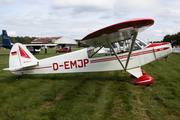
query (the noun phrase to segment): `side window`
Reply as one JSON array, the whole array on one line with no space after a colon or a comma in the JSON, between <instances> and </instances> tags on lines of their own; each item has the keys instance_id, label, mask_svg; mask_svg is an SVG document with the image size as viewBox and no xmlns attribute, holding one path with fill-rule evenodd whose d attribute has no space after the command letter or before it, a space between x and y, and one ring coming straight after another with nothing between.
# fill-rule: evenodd
<instances>
[{"instance_id":1,"label":"side window","mask_svg":"<svg viewBox=\"0 0 180 120\"><path fill-rule=\"evenodd\" d=\"M108 47L108 45L104 47L103 46L99 47L96 48L92 47L87 48L88 56L90 58L96 57L107 56L114 55L113 50ZM127 52L129 52L131 45L132 40L130 39L128 40L121 41L114 43L112 43L112 45L116 53L119 54ZM135 44L133 48L133 51L141 49L141 48L135 41Z\"/></svg>"},{"instance_id":2,"label":"side window","mask_svg":"<svg viewBox=\"0 0 180 120\"><path fill-rule=\"evenodd\" d=\"M137 43L136 42L133 48L133 51L141 49Z\"/></svg>"},{"instance_id":3,"label":"side window","mask_svg":"<svg viewBox=\"0 0 180 120\"><path fill-rule=\"evenodd\" d=\"M126 42L122 44L124 44L123 47L123 51L125 52L129 51L131 46L132 40L126 40L121 42ZM141 47L135 42L133 49L133 51L141 49Z\"/></svg>"},{"instance_id":4,"label":"side window","mask_svg":"<svg viewBox=\"0 0 180 120\"><path fill-rule=\"evenodd\" d=\"M124 40L126 41L121 41L120 44L122 52L128 52L130 50L131 44L132 41L130 40ZM134 48L133 46L133 51L136 50L142 49L135 43Z\"/></svg>"},{"instance_id":5,"label":"side window","mask_svg":"<svg viewBox=\"0 0 180 120\"><path fill-rule=\"evenodd\" d=\"M110 48L99 47L95 48L93 47L89 47L87 53L88 51L88 56L89 58L96 57L106 56L111 55L109 49Z\"/></svg>"}]
</instances>

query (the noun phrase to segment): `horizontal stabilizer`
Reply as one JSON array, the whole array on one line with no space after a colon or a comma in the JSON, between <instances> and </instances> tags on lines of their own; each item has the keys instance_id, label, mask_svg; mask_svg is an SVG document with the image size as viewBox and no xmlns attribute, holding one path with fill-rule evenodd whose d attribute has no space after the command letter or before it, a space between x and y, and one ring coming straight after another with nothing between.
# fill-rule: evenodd
<instances>
[{"instance_id":1,"label":"horizontal stabilizer","mask_svg":"<svg viewBox=\"0 0 180 120\"><path fill-rule=\"evenodd\" d=\"M25 67L21 67L11 68L5 68L2 70L7 70L11 71L15 70L19 70L29 67L27 68L32 67L39 65L37 64L33 65L29 65Z\"/></svg>"},{"instance_id":2,"label":"horizontal stabilizer","mask_svg":"<svg viewBox=\"0 0 180 120\"><path fill-rule=\"evenodd\" d=\"M5 68L2 70L10 70L8 71L16 70L20 70L22 68Z\"/></svg>"}]
</instances>

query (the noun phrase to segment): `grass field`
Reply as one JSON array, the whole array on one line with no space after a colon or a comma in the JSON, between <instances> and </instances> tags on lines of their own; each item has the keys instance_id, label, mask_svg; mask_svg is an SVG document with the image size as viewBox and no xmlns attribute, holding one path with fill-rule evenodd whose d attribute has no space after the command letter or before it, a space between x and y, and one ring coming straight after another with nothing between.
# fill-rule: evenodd
<instances>
[{"instance_id":1,"label":"grass field","mask_svg":"<svg viewBox=\"0 0 180 120\"><path fill-rule=\"evenodd\" d=\"M15 80L17 76L7 71L3 71L3 68L8 68L9 50L0 50L0 119L28 119L34 120L45 119L49 119L86 120L102 120L106 119L131 120L131 119L138 120L173 120L180 119L180 66L179 62L180 58L180 54L171 54L166 63L162 58L159 62L155 61L142 67L146 72L146 73L154 78L154 82L149 87L132 85L136 79L130 77L129 73L122 74L121 71L98 72L94 73L82 73L60 74L29 75L24 76L19 80ZM50 49L46 55L44 51L37 55L34 56L39 59L57 55L54 49Z\"/></svg>"}]
</instances>

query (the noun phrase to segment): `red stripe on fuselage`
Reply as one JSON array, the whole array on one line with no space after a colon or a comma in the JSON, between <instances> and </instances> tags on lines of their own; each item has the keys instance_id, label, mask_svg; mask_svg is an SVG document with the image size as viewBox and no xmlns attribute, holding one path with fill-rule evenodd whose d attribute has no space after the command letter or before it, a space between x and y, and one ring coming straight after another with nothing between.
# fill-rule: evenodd
<instances>
[{"instance_id":1,"label":"red stripe on fuselage","mask_svg":"<svg viewBox=\"0 0 180 120\"><path fill-rule=\"evenodd\" d=\"M52 68L52 66L49 66L45 67L33 68L28 69L18 70L10 71L12 72L25 71L29 70L42 69L48 68Z\"/></svg>"},{"instance_id":2,"label":"red stripe on fuselage","mask_svg":"<svg viewBox=\"0 0 180 120\"><path fill-rule=\"evenodd\" d=\"M160 46L165 45L171 44L169 43L153 43L151 44L144 49L148 48Z\"/></svg>"},{"instance_id":3,"label":"red stripe on fuselage","mask_svg":"<svg viewBox=\"0 0 180 120\"><path fill-rule=\"evenodd\" d=\"M94 63L103 62L117 60L117 58L115 57L111 57L111 58L100 59L94 60L89 61L92 63ZM132 57L139 56L137 55L142 55L146 54L153 53L153 51L154 50L149 50L145 51L136 53L132 53L131 56ZM169 49L169 47L165 47L163 48L155 49L154 51L157 52ZM123 59L128 57L128 55L121 55L123 56L119 56L118 55L119 59Z\"/></svg>"}]
</instances>

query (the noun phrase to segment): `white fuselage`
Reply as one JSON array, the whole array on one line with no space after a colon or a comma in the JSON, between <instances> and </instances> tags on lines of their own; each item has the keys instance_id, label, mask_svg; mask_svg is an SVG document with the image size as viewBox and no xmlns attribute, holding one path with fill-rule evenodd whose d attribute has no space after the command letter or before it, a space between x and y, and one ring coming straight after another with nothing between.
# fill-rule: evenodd
<instances>
[{"instance_id":1,"label":"white fuselage","mask_svg":"<svg viewBox=\"0 0 180 120\"><path fill-rule=\"evenodd\" d=\"M52 57L44 59L38 60L38 65L24 68L20 70L12 70L11 72L15 74L39 74L60 73L67 73L86 72L107 71L118 70L123 70L123 68L120 64L115 56L116 55L105 56L90 58L89 57L87 49L88 48L65 54ZM172 51L171 45L168 43L164 44L151 44L139 50L133 51L127 68L128 69L136 68L156 60L160 59L169 55ZM128 55L128 52L117 54L120 59L123 65L125 66Z\"/></svg>"}]
</instances>

